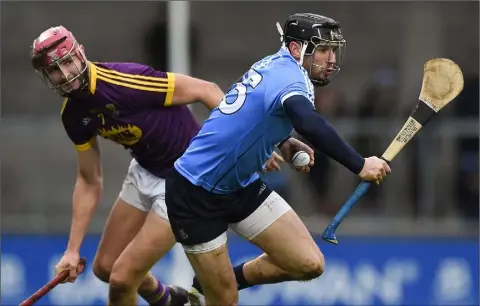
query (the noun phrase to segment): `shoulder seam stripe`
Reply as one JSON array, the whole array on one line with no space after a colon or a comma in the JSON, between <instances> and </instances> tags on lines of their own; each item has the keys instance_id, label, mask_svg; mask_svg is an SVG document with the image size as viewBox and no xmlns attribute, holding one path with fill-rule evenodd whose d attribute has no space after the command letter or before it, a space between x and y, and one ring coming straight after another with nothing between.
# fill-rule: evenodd
<instances>
[{"instance_id":1,"label":"shoulder seam stripe","mask_svg":"<svg viewBox=\"0 0 480 306\"><path fill-rule=\"evenodd\" d=\"M97 70L97 77L103 76L101 77L112 80L117 80L121 82L130 83L139 85L155 87L160 88L166 88L168 87L168 83L161 83L149 81L145 81L128 77L123 77L103 72L99 70L98 72Z\"/></svg>"},{"instance_id":2,"label":"shoulder seam stripe","mask_svg":"<svg viewBox=\"0 0 480 306\"><path fill-rule=\"evenodd\" d=\"M124 73L113 70L108 69L97 66L97 70L102 72L106 74L110 74L117 75L123 77L137 79L146 80L148 81L165 82L165 83L169 80L166 78L156 77L139 75Z\"/></svg>"},{"instance_id":3,"label":"shoulder seam stripe","mask_svg":"<svg viewBox=\"0 0 480 306\"><path fill-rule=\"evenodd\" d=\"M99 75L98 73L97 78L108 83L125 87L135 89L146 91L159 92L167 92L169 91L168 87L164 87L154 86L146 87L150 84L144 84L142 81L142 85L147 85L145 86L136 85L129 83L127 83L107 78L100 74Z\"/></svg>"},{"instance_id":4,"label":"shoulder seam stripe","mask_svg":"<svg viewBox=\"0 0 480 306\"><path fill-rule=\"evenodd\" d=\"M68 100L68 98L65 98L62 105L60 115L62 116L67 104Z\"/></svg>"},{"instance_id":5,"label":"shoulder seam stripe","mask_svg":"<svg viewBox=\"0 0 480 306\"><path fill-rule=\"evenodd\" d=\"M91 148L92 148L96 141L96 136L93 136L90 140L85 143L81 144L75 144L75 148L76 147L78 151L85 151L90 149Z\"/></svg>"}]
</instances>

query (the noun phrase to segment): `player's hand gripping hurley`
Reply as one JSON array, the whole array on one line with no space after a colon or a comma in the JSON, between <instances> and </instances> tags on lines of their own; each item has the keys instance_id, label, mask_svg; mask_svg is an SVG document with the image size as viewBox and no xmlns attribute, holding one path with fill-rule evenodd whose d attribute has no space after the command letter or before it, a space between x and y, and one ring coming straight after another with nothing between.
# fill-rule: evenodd
<instances>
[{"instance_id":1,"label":"player's hand gripping hurley","mask_svg":"<svg viewBox=\"0 0 480 306\"><path fill-rule=\"evenodd\" d=\"M18 305L21 306L29 306L33 305L39 300L47 294L59 284L65 281L69 276L69 270L65 270L58 274L51 280L41 288L33 294L20 304ZM85 266L86 264L86 259L84 258L80 258L79 266L80 265Z\"/></svg>"},{"instance_id":2,"label":"player's hand gripping hurley","mask_svg":"<svg viewBox=\"0 0 480 306\"><path fill-rule=\"evenodd\" d=\"M425 63L424 70L423 81L418 103L400 131L381 157L389 164L394 158L424 125L444 107L460 94L463 89L464 81L462 71L456 63L448 59L442 58L435 58ZM351 209L357 202L368 190L373 183L364 181L357 186L354 192L342 207L325 230L322 237L326 241L334 244L338 244L335 233L337 228Z\"/></svg>"}]
</instances>

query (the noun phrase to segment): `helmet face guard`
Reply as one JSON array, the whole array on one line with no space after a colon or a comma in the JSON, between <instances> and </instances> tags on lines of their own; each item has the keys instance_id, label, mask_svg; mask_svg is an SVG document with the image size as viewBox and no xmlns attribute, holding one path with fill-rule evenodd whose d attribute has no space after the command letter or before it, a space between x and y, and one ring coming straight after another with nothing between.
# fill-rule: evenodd
<instances>
[{"instance_id":1,"label":"helmet face guard","mask_svg":"<svg viewBox=\"0 0 480 306\"><path fill-rule=\"evenodd\" d=\"M88 87L88 67L86 58L79 45L71 33L63 27L55 27L44 32L33 42L32 63L35 70L46 84L50 88L62 96L67 97L71 96L82 91Z\"/></svg>"},{"instance_id":2,"label":"helmet face guard","mask_svg":"<svg viewBox=\"0 0 480 306\"><path fill-rule=\"evenodd\" d=\"M338 34L332 30L330 32L330 36L336 36L336 38L330 39L321 38L317 36L313 36L308 44L314 50L308 52L309 47L307 46L305 54L308 55L312 55L311 60L309 72L309 76L313 84L317 86L324 86L330 83L339 72L345 56L346 46L346 42L340 34ZM315 64L315 58L318 53L318 49L322 52L328 52L328 58L325 65L319 65ZM321 71L320 76L313 76L315 71Z\"/></svg>"},{"instance_id":3,"label":"helmet face guard","mask_svg":"<svg viewBox=\"0 0 480 306\"><path fill-rule=\"evenodd\" d=\"M346 46L346 42L342 35L339 24L332 19L323 16L312 14L296 14L289 17L283 29L284 35L282 40L288 49L288 45L293 41L302 44L302 50L299 64L303 64L305 54L311 57L311 62L308 71L310 79L315 86L324 86L330 83L339 72L345 56ZM328 52L328 58L325 65L319 65L315 64L315 57L320 53L316 51L320 51L324 53Z\"/></svg>"}]
</instances>

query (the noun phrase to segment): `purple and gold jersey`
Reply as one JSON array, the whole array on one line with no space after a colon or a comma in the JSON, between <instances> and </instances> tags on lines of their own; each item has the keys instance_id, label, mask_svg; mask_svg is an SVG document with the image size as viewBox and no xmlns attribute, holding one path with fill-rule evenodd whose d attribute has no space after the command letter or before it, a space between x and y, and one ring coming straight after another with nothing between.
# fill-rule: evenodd
<instances>
[{"instance_id":1,"label":"purple and gold jersey","mask_svg":"<svg viewBox=\"0 0 480 306\"><path fill-rule=\"evenodd\" d=\"M64 103L61 113L63 125L69 137L80 151L87 150L91 147L97 135L123 145L137 161L140 165L156 176L163 177L173 168L174 161L181 156L188 146L192 137L196 135L199 130L199 126L187 106L171 106L175 85L174 74L157 71L145 65L129 63L89 63L90 75L89 91L92 94L81 98L68 98Z\"/></svg>"}]
</instances>

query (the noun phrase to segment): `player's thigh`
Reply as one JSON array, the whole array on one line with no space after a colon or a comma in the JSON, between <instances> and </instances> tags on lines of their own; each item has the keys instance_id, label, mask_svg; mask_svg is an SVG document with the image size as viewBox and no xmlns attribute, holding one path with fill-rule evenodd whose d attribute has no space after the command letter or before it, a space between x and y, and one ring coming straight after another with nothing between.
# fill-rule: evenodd
<instances>
[{"instance_id":1,"label":"player's thigh","mask_svg":"<svg viewBox=\"0 0 480 306\"><path fill-rule=\"evenodd\" d=\"M152 210L148 215L144 224L138 233L121 254L115 263L110 280L112 282L133 282L139 285L143 277L151 268L155 263L159 260L173 247L176 242L168 220L160 216Z\"/></svg>"},{"instance_id":2,"label":"player's thigh","mask_svg":"<svg viewBox=\"0 0 480 306\"><path fill-rule=\"evenodd\" d=\"M197 252L193 253L186 250L187 257L202 287L203 292L206 299L207 305L236 305L238 302L238 291L232 266L229 258L227 244L223 243L221 246L210 251L206 252Z\"/></svg>"},{"instance_id":3,"label":"player's thigh","mask_svg":"<svg viewBox=\"0 0 480 306\"><path fill-rule=\"evenodd\" d=\"M120 198L118 198L108 217L100 242L95 258L93 268L98 277L102 279L105 278L108 280L109 274L114 263L122 252L137 234L142 226L148 213L132 206Z\"/></svg>"},{"instance_id":4,"label":"player's thigh","mask_svg":"<svg viewBox=\"0 0 480 306\"><path fill-rule=\"evenodd\" d=\"M139 191L139 183L141 174L138 170L136 161L132 160L126 177L123 183L119 197L115 203L108 217L95 259L93 268L98 277L103 280L109 277L109 273L115 261L120 254L135 236L142 226L151 207L147 198Z\"/></svg>"},{"instance_id":5,"label":"player's thigh","mask_svg":"<svg viewBox=\"0 0 480 306\"><path fill-rule=\"evenodd\" d=\"M228 255L227 244L227 233L228 225L220 221L200 219L184 223L177 219L175 223L178 227L172 226L175 229L177 240L183 241L182 245L196 275L201 285L208 305L235 305L238 301L238 291L232 266ZM214 232L221 232L220 236L214 237ZM190 236L193 233L197 234Z\"/></svg>"},{"instance_id":6,"label":"player's thigh","mask_svg":"<svg viewBox=\"0 0 480 306\"><path fill-rule=\"evenodd\" d=\"M166 202L168 210L168 216L177 242L181 243L194 270L201 284L208 302L213 305L230 305L235 304L238 298L238 292L226 245L228 225L223 219L224 210L221 205L223 201L218 201L219 197L212 194L200 187L195 186L176 171L166 180Z\"/></svg>"},{"instance_id":7,"label":"player's thigh","mask_svg":"<svg viewBox=\"0 0 480 306\"><path fill-rule=\"evenodd\" d=\"M241 222L229 225L231 229L243 236L259 247L267 254L284 270L292 272L298 272L304 274L306 278L318 276L323 272L324 264L324 260L323 255L316 244L308 230L298 216L283 198L279 196L276 192L272 192L267 198L254 212Z\"/></svg>"},{"instance_id":8,"label":"player's thigh","mask_svg":"<svg viewBox=\"0 0 480 306\"><path fill-rule=\"evenodd\" d=\"M203 253L211 251L218 248L226 242L226 236L225 234L228 229L228 224L223 219L223 214L222 207L218 206L218 197L202 188L192 184L178 172L173 171L172 175L166 180L166 186L165 201L169 220L177 242L181 243L188 252L193 253Z\"/></svg>"}]
</instances>

